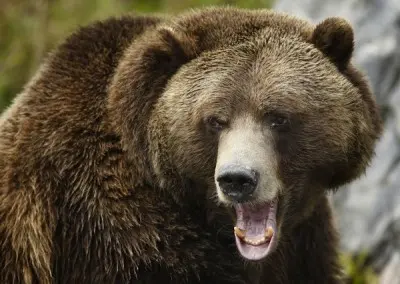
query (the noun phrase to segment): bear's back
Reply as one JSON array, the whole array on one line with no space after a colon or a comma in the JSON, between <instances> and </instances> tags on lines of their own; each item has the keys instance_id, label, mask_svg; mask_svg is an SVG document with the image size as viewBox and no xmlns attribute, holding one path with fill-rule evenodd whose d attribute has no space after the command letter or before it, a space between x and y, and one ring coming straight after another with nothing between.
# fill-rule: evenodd
<instances>
[{"instance_id":1,"label":"bear's back","mask_svg":"<svg viewBox=\"0 0 400 284\"><path fill-rule=\"evenodd\" d=\"M69 37L46 59L35 76L25 87L24 91L17 96L13 104L0 116L0 169L3 175L0 179L0 190L10 190L9 186L1 186L12 183L9 179L11 175L18 176L17 172L26 172L26 176L41 163L40 170L46 162L57 163L63 159L62 153L79 149L79 140L85 136L90 136L102 130L107 120L106 107L107 89L123 52L129 45L133 39L143 33L145 29L153 27L162 20L154 17L127 16L118 19L112 18L80 29ZM66 166L52 164L58 171L62 171Z\"/></svg>"},{"instance_id":2,"label":"bear's back","mask_svg":"<svg viewBox=\"0 0 400 284\"><path fill-rule=\"evenodd\" d=\"M71 211L80 209L72 207L91 197L91 192L85 188L97 182L92 174L101 170L91 167L103 157L105 165L119 151L118 138L105 130L107 117L105 111L108 85L124 51L133 39L143 33L145 29L156 25L161 20L154 17L142 17L126 17L99 22L83 28L73 34L48 57L32 80L27 84L22 93L17 96L13 104L0 116L0 217L2 221L0 227L0 283L29 283L37 281L41 283L51 283L50 278L52 267L51 259L54 255L53 247L60 236L53 239L52 235L59 221L59 216L67 216ZM4 254L9 249L22 252L20 258L13 254ZM37 269L28 268L26 262L35 263ZM85 208L82 214L91 214ZM55 210L56 204L61 207ZM34 230L35 238L31 237Z\"/></svg>"}]
</instances>

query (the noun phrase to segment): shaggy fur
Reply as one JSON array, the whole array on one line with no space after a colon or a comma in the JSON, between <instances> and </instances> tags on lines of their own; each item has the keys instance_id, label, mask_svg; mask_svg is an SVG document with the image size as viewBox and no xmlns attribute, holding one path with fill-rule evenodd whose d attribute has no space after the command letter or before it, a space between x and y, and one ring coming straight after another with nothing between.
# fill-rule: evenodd
<instances>
[{"instance_id":1,"label":"shaggy fur","mask_svg":"<svg viewBox=\"0 0 400 284\"><path fill-rule=\"evenodd\" d=\"M375 102L365 78L349 63L353 47L353 34L350 26L342 19L328 19L316 27L305 21L266 10L250 11L228 8L211 8L187 13L171 19L146 16L132 16L98 22L77 31L52 53L32 80L0 119L0 283L341 283L342 274L337 257L337 238L326 196L327 191L351 181L363 173L373 153L374 144L381 131L381 123ZM258 263L245 263L239 255L234 243L231 212L215 202L214 171L218 138L204 130L204 116L218 114L225 116L247 113L261 119L266 111L283 111L291 117L291 129L283 135L275 133L275 151L279 158L279 176L286 189L281 193L279 210L280 238L277 251Z\"/></svg>"}]
</instances>

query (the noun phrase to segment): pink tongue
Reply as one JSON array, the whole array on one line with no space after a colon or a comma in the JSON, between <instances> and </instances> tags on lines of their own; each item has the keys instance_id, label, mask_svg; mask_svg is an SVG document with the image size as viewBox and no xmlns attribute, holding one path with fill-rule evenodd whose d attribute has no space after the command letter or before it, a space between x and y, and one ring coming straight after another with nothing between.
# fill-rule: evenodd
<instances>
[{"instance_id":1,"label":"pink tongue","mask_svg":"<svg viewBox=\"0 0 400 284\"><path fill-rule=\"evenodd\" d=\"M250 260L258 260L263 258L275 249L277 240L276 217L276 210L277 204L274 200L274 202L253 206L245 204L239 204L235 206L237 217L237 221L236 226L243 231L245 231L245 235L247 239L255 240L255 241L263 238L266 230L270 226L273 230L273 235L270 241L266 243L258 245L252 245L244 242L235 235L237 247L243 257Z\"/></svg>"}]
</instances>

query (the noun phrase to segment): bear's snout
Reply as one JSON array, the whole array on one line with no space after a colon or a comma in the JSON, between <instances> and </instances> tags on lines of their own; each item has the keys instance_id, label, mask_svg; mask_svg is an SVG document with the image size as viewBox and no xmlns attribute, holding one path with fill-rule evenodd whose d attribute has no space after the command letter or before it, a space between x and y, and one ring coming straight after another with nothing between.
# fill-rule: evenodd
<instances>
[{"instance_id":1,"label":"bear's snout","mask_svg":"<svg viewBox=\"0 0 400 284\"><path fill-rule=\"evenodd\" d=\"M221 168L217 177L216 178L218 184L222 192L228 197L233 200L237 202L243 202L249 200L257 187L259 178L259 172L253 169L239 165L226 165Z\"/></svg>"}]
</instances>

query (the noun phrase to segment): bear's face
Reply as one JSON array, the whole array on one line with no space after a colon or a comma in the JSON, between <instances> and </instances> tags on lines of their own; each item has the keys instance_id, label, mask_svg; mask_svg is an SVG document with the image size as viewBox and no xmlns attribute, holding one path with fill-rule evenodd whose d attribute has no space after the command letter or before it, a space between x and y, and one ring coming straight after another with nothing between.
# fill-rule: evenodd
<instances>
[{"instance_id":1,"label":"bear's face","mask_svg":"<svg viewBox=\"0 0 400 284\"><path fill-rule=\"evenodd\" d=\"M291 43L289 39L270 38L263 42L251 43L209 53L188 63L170 81L156 108L164 117L169 158L183 177L195 180L201 179L214 189L219 201L236 209L237 216L236 233L239 251L248 259L260 259L276 247L282 219L291 226L300 221L299 216L304 217L309 209L318 199L333 177L336 165L346 160L355 134L354 129L360 116L358 109L362 108L362 100L357 90L322 53L310 44Z\"/></svg>"},{"instance_id":2,"label":"bear's face","mask_svg":"<svg viewBox=\"0 0 400 284\"><path fill-rule=\"evenodd\" d=\"M236 212L234 232L238 249L243 257L250 260L262 259L276 249L279 240L309 215L327 189L335 188L359 176L364 170L373 153L373 147L379 131L373 121L371 113L375 106L368 89L362 79L354 80L348 73L355 72L349 64L353 47L353 35L351 27L342 19L328 19L311 30L308 40L301 39L298 35L288 34L276 27L268 27L245 40L208 50L198 50L195 40L173 29L160 31L144 44L136 46L128 55L133 58L127 65L125 73L121 72L119 85L130 89L147 87L151 112L147 131L148 147L152 168L161 188L176 190L178 183L200 185L184 189L188 191L200 188L205 192L210 192L217 202ZM150 70L157 75L152 81L126 84L123 80L132 80L133 73L143 77ZM135 124L132 119L132 124L120 122L131 128L125 132L134 133ZM138 62L143 65L132 72L132 66ZM140 139L132 136L131 140Z\"/></svg>"}]
</instances>

